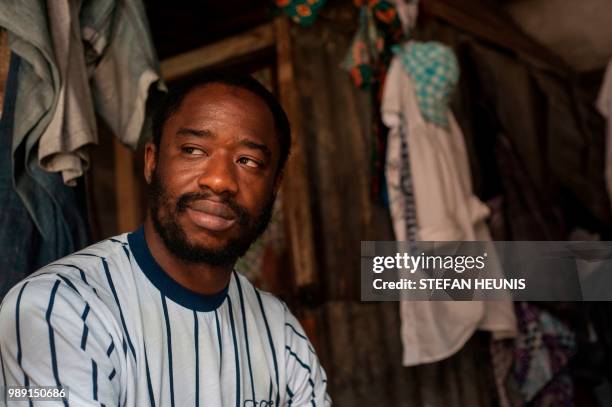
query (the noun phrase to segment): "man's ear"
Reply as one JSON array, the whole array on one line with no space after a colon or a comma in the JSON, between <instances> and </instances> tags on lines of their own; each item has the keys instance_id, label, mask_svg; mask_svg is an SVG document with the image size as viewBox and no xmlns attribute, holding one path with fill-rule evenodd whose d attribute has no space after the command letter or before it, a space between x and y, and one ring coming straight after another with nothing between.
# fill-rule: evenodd
<instances>
[{"instance_id":1,"label":"man's ear","mask_svg":"<svg viewBox=\"0 0 612 407\"><path fill-rule=\"evenodd\" d=\"M152 175L156 169L157 161L157 148L153 142L147 142L145 146L144 159L144 173L145 179L147 184L150 184L152 180Z\"/></svg>"}]
</instances>

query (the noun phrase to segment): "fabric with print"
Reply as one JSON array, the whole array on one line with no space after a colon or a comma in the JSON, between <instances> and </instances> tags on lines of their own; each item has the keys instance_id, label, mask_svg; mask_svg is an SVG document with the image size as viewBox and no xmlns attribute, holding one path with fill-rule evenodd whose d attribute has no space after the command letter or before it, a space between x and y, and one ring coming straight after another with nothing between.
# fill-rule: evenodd
<instances>
[{"instance_id":1,"label":"fabric with print","mask_svg":"<svg viewBox=\"0 0 612 407\"><path fill-rule=\"evenodd\" d=\"M385 186L384 173L387 131L381 120L379 109L386 71L392 57L391 46L400 43L406 34L402 26L402 21L393 2L377 0L355 0L355 4L359 9L359 25L350 47L343 61L342 66L350 75L354 83L357 87L371 90L373 103L372 130L371 180L370 193L373 200L386 203L387 199Z\"/></svg>"},{"instance_id":2,"label":"fabric with print","mask_svg":"<svg viewBox=\"0 0 612 407\"><path fill-rule=\"evenodd\" d=\"M394 47L393 51L399 56L403 66L411 77L415 87L416 98L423 118L429 122L443 127L448 130L450 125L448 119L447 112L451 94L459 79L459 70L456 58L453 51L449 47L437 42L411 42L403 46Z\"/></svg>"},{"instance_id":3,"label":"fabric with print","mask_svg":"<svg viewBox=\"0 0 612 407\"><path fill-rule=\"evenodd\" d=\"M567 381L567 367L571 358L577 353L577 344L574 332L563 322L550 313L533 304L525 302L520 302L515 305L518 321L519 333L515 341L514 358L514 364L512 374L524 399L528 402L532 401L537 405L545 406L552 405L559 406L572 405L573 395L573 388L571 380ZM554 404L548 404L552 399Z\"/></svg>"},{"instance_id":4,"label":"fabric with print","mask_svg":"<svg viewBox=\"0 0 612 407\"><path fill-rule=\"evenodd\" d=\"M397 117L392 117L389 111L383 117L390 128L388 138L390 142L387 147L387 189L397 241L417 241L417 218L410 162L410 155L406 122L401 112L397 112Z\"/></svg>"},{"instance_id":5,"label":"fabric with print","mask_svg":"<svg viewBox=\"0 0 612 407\"><path fill-rule=\"evenodd\" d=\"M343 68L349 72L356 86L360 88L369 88L376 83L383 84L386 69L392 58L391 46L400 42L404 37L404 33L399 15L393 3L388 1L380 0L356 0L355 4L360 8L359 25L350 48L342 64Z\"/></svg>"},{"instance_id":6,"label":"fabric with print","mask_svg":"<svg viewBox=\"0 0 612 407\"><path fill-rule=\"evenodd\" d=\"M326 0L275 0L275 5L294 21L303 26L309 26L314 23L320 10L325 4Z\"/></svg>"}]
</instances>

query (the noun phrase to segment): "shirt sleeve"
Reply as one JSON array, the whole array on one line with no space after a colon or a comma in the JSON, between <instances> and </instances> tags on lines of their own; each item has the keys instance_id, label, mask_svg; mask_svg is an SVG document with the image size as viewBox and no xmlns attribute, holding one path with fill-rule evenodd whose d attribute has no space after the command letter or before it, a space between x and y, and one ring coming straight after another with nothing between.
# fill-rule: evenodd
<instances>
[{"instance_id":1,"label":"shirt sleeve","mask_svg":"<svg viewBox=\"0 0 612 407\"><path fill-rule=\"evenodd\" d=\"M47 276L39 276L21 283L12 289L5 298L0 309L0 344L1 380L2 386L27 386L34 388L45 386L61 387L67 390L67 395L64 399L43 403L49 406L77 405L81 406L120 405L123 395L121 389L122 372L120 359L115 344L119 339L108 330L103 323L106 315L103 310L92 308L79 291L85 288L78 288L68 280L52 274ZM2 401L12 406L6 392L0 395Z\"/></svg>"},{"instance_id":2,"label":"shirt sleeve","mask_svg":"<svg viewBox=\"0 0 612 407\"><path fill-rule=\"evenodd\" d=\"M285 306L285 355L287 378L287 386L286 390L287 398L287 404L293 406L331 406L331 400L326 391L327 383L326 373L322 367L315 352L302 327L295 317L291 313Z\"/></svg>"}]
</instances>

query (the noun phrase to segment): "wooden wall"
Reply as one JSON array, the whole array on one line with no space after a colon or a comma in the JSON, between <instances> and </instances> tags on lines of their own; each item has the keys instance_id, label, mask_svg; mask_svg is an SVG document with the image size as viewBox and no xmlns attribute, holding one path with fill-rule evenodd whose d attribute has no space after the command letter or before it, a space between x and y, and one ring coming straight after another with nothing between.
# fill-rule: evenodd
<instances>
[{"instance_id":1,"label":"wooden wall","mask_svg":"<svg viewBox=\"0 0 612 407\"><path fill-rule=\"evenodd\" d=\"M488 357L488 339L484 334L475 337L456 355L445 361L415 368L401 367L401 347L399 333L398 303L363 303L359 302L360 240L394 240L386 209L372 203L369 196L369 172L372 135L370 129L371 106L369 94L355 88L340 65L350 43L357 19L354 7L348 2L332 3L313 27L303 28L292 25L292 40L295 76L304 142L304 154L309 182L310 206L312 211L315 248L320 294L311 302L301 303L317 316L317 338L315 345L329 376L329 392L336 406L495 406L495 392Z\"/></svg>"}]
</instances>

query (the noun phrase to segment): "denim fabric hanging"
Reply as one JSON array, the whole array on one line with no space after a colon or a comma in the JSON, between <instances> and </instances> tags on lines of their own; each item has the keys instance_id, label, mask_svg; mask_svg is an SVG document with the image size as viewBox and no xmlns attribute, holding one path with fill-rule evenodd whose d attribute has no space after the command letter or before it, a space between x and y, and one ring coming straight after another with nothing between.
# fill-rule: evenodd
<instances>
[{"instance_id":1,"label":"denim fabric hanging","mask_svg":"<svg viewBox=\"0 0 612 407\"><path fill-rule=\"evenodd\" d=\"M19 73L24 63L16 54L12 54L5 91L3 113L0 122L0 205L1 209L0 214L0 299L17 282L44 265L79 249L89 243L89 233L82 184L74 188L65 186L61 175L57 173L45 173L38 165L35 154L32 153L27 177L33 180L28 189L29 195L41 198L30 201L37 214L42 214L45 230L53 230L52 234L42 235L33 220L21 197L16 192L13 181L13 135L15 108L18 97L17 90ZM25 159L23 143L15 148L15 158Z\"/></svg>"}]
</instances>

